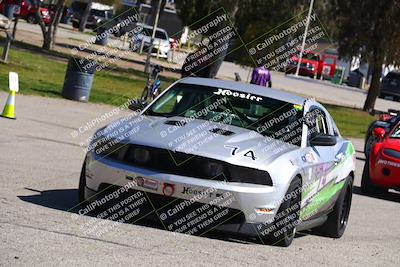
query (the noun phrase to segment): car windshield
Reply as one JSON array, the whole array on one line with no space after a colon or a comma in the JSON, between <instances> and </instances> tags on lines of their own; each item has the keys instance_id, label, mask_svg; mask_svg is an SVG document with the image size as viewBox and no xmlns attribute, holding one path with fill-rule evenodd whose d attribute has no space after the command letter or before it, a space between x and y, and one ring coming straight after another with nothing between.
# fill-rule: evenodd
<instances>
[{"instance_id":1,"label":"car windshield","mask_svg":"<svg viewBox=\"0 0 400 267\"><path fill-rule=\"evenodd\" d=\"M316 61L320 60L317 58L319 57L314 54L310 53L305 53L303 56L303 59Z\"/></svg>"},{"instance_id":2,"label":"car windshield","mask_svg":"<svg viewBox=\"0 0 400 267\"><path fill-rule=\"evenodd\" d=\"M250 93L243 92L213 87L178 83L165 93L147 109L145 114L152 116L172 117L176 116L194 119L198 119L222 123L256 131L263 135L299 146L301 142L302 128L302 107L291 103Z\"/></svg>"},{"instance_id":3,"label":"car windshield","mask_svg":"<svg viewBox=\"0 0 400 267\"><path fill-rule=\"evenodd\" d=\"M326 64L333 65L334 63L334 59L329 57L327 57L324 59L324 63Z\"/></svg>"},{"instance_id":4,"label":"car windshield","mask_svg":"<svg viewBox=\"0 0 400 267\"><path fill-rule=\"evenodd\" d=\"M400 124L399 124L392 134L391 137L391 138L396 139L400 139Z\"/></svg>"},{"instance_id":5,"label":"car windshield","mask_svg":"<svg viewBox=\"0 0 400 267\"><path fill-rule=\"evenodd\" d=\"M158 30L156 30L155 37L155 38L159 39L168 40L167 35L166 36L165 32ZM152 32L152 29L144 28L143 27L143 32L142 30L143 35L150 36L151 36Z\"/></svg>"},{"instance_id":6,"label":"car windshield","mask_svg":"<svg viewBox=\"0 0 400 267\"><path fill-rule=\"evenodd\" d=\"M90 11L91 15L102 17L105 17L105 11L103 10L99 10L91 9Z\"/></svg>"}]
</instances>

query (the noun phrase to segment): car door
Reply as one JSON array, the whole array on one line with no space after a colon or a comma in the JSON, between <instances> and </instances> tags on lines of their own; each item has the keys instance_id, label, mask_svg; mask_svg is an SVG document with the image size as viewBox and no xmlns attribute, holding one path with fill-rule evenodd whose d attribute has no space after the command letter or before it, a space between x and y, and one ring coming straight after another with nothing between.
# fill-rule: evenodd
<instances>
[{"instance_id":1,"label":"car door","mask_svg":"<svg viewBox=\"0 0 400 267\"><path fill-rule=\"evenodd\" d=\"M312 145L311 143L312 139L321 134L335 136L338 140L339 136L335 134L334 128L332 124L331 119L327 112L323 109L317 106L312 106L309 111L311 115L311 119L308 124L307 143L308 152L303 159L303 162L308 166L307 175L302 196L303 202L303 207L301 215L301 219L311 219L319 215L332 206L334 194L330 187L335 183L336 171L335 167L337 163L336 155L340 148L338 143L332 146Z\"/></svg>"}]
</instances>

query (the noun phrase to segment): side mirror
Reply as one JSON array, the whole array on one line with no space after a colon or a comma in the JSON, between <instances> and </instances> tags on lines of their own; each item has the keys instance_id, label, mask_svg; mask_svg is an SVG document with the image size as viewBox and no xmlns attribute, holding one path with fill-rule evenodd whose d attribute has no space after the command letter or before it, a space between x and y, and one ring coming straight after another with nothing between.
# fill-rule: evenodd
<instances>
[{"instance_id":1,"label":"side mirror","mask_svg":"<svg viewBox=\"0 0 400 267\"><path fill-rule=\"evenodd\" d=\"M146 107L148 103L146 101L142 100L134 100L136 101L131 101L131 102L128 107L130 110L135 111L139 111L143 109L145 108L143 107Z\"/></svg>"},{"instance_id":2,"label":"side mirror","mask_svg":"<svg viewBox=\"0 0 400 267\"><path fill-rule=\"evenodd\" d=\"M319 134L312 137L311 136L310 145L313 146L332 146L336 145L337 141L336 137L331 135L323 134Z\"/></svg>"},{"instance_id":3,"label":"side mirror","mask_svg":"<svg viewBox=\"0 0 400 267\"><path fill-rule=\"evenodd\" d=\"M383 139L386 133L384 129L382 128L377 128L373 129L372 135L375 137L380 138L378 139Z\"/></svg>"}]
</instances>

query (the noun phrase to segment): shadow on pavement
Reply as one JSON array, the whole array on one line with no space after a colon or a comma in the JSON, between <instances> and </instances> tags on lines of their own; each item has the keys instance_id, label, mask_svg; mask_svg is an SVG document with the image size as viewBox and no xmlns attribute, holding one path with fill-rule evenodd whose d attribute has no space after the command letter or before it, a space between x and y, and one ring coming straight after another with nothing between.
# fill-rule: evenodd
<instances>
[{"instance_id":1,"label":"shadow on pavement","mask_svg":"<svg viewBox=\"0 0 400 267\"><path fill-rule=\"evenodd\" d=\"M23 201L49 208L77 214L80 209L78 199L78 189L60 189L39 191L39 190L28 188L24 188L36 194L28 196L19 196L17 197ZM236 243L251 244L262 244L259 239L233 233L228 233L216 230L212 230L201 236L207 238ZM165 230L161 223L154 220L143 219L143 220L133 222L125 222L137 225L158 229ZM100 214L101 210L96 212L92 212L86 215L80 215L85 216L95 217Z\"/></svg>"},{"instance_id":2,"label":"shadow on pavement","mask_svg":"<svg viewBox=\"0 0 400 267\"><path fill-rule=\"evenodd\" d=\"M400 203L400 194L398 193L389 192L380 194L373 194L375 195L370 194L366 194L362 192L360 187L358 186L353 186L353 194L355 194L369 197L383 200Z\"/></svg>"},{"instance_id":3,"label":"shadow on pavement","mask_svg":"<svg viewBox=\"0 0 400 267\"><path fill-rule=\"evenodd\" d=\"M65 211L75 212L76 214L77 210L71 209L75 206L78 205L78 189L63 189L42 191L34 190L36 189L24 188L31 191L37 192L37 194L29 196L18 196L18 198L24 201L49 208Z\"/></svg>"},{"instance_id":4,"label":"shadow on pavement","mask_svg":"<svg viewBox=\"0 0 400 267\"><path fill-rule=\"evenodd\" d=\"M365 158L357 157L356 158L356 159L362 161L366 161L366 159Z\"/></svg>"}]
</instances>

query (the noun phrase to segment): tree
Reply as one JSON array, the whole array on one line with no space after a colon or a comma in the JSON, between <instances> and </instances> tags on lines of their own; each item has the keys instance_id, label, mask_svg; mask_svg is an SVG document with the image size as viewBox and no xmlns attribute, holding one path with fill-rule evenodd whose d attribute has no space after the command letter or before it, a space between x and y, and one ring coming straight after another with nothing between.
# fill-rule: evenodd
<instances>
[{"instance_id":1,"label":"tree","mask_svg":"<svg viewBox=\"0 0 400 267\"><path fill-rule=\"evenodd\" d=\"M234 61L240 64L254 66L252 59L243 46L242 42L247 43L264 34L278 25L305 10L308 8L308 0L302 0L273 1L257 0L221 0L217 1L181 0L176 0L178 13L184 25L189 25L196 21L205 17L212 12L218 9L222 6L228 14L234 25L239 35L230 49L234 51L237 46L242 46L243 48L238 50L233 53ZM222 62L223 58L222 56L219 61L214 63L215 65L209 69L214 73L217 71Z\"/></svg>"},{"instance_id":2,"label":"tree","mask_svg":"<svg viewBox=\"0 0 400 267\"><path fill-rule=\"evenodd\" d=\"M79 31L83 33L86 27L88 17L89 19L90 12L92 5L93 0L89 0L82 15L79 26Z\"/></svg>"},{"instance_id":3,"label":"tree","mask_svg":"<svg viewBox=\"0 0 400 267\"><path fill-rule=\"evenodd\" d=\"M371 82L367 97L363 109L368 112L373 112L376 100L380 93L380 81L382 73L382 64L389 64L399 65L400 59L400 1L396 0L383 0L379 1L369 0L355 0L351 1L343 0L335 0L333 6L333 13L336 18L336 23L338 30L337 35L340 55L350 57L359 55L364 62L368 62L373 67Z\"/></svg>"},{"instance_id":4,"label":"tree","mask_svg":"<svg viewBox=\"0 0 400 267\"><path fill-rule=\"evenodd\" d=\"M65 0L58 0L56 5L56 9L54 14L51 14L51 19L49 24L47 26L44 22L42 16L40 12L40 1L38 0L34 1L35 5L36 19L41 29L43 36L43 43L42 48L47 49L53 49L55 44L56 34L58 25L61 18L65 2Z\"/></svg>"},{"instance_id":5,"label":"tree","mask_svg":"<svg viewBox=\"0 0 400 267\"><path fill-rule=\"evenodd\" d=\"M228 14L229 19L234 21L237 13L239 9L240 1L238 0L221 0L217 1L207 0L202 1L190 0L177 0L176 2L178 13L184 25L190 25L197 21L201 20L214 11L223 7ZM218 58L213 57L199 65L192 73L197 73L198 76L211 78L215 77L222 63L227 51L225 49L219 54ZM219 30L221 25L217 26L207 32L207 35L212 34ZM185 61L184 67L190 65L190 60L187 59L192 55L191 53ZM220 47L222 47L229 42L229 38L220 43ZM193 27L200 26L197 25ZM245 2L244 0L241 2Z\"/></svg>"}]
</instances>

